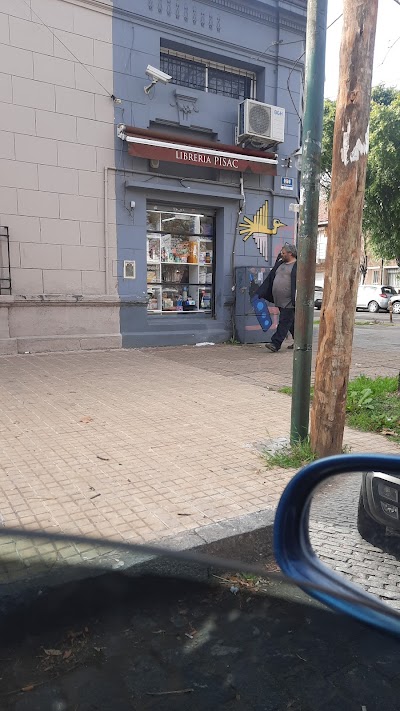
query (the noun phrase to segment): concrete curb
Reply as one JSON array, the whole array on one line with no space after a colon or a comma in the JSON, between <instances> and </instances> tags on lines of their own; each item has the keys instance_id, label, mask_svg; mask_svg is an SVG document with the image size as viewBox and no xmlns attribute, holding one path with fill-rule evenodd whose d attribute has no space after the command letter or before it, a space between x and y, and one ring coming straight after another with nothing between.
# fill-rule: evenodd
<instances>
[{"instance_id":1,"label":"concrete curb","mask_svg":"<svg viewBox=\"0 0 400 711\"><path fill-rule=\"evenodd\" d=\"M78 588L92 580L95 589L97 579L101 588L100 578L117 573L129 577L137 577L143 575L159 575L206 581L210 578L210 566L165 556L151 555L147 553L114 551L110 545L108 554L86 564L69 566L61 564L54 568L28 580L19 580L0 587L0 618L10 615L22 605L27 606L40 599L48 601L54 597L76 595ZM188 531L153 543L173 551L192 551L245 562L262 563L263 559L272 555L272 535L275 509L267 509Z\"/></svg>"}]
</instances>

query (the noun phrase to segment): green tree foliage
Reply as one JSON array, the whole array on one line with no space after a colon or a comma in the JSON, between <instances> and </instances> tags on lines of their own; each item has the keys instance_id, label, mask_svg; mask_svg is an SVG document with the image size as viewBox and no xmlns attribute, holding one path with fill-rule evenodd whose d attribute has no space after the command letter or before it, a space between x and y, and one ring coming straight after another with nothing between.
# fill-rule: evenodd
<instances>
[{"instance_id":1,"label":"green tree foliage","mask_svg":"<svg viewBox=\"0 0 400 711\"><path fill-rule=\"evenodd\" d=\"M395 100L399 93L394 87L387 87L381 83L372 89L372 103L388 106Z\"/></svg>"},{"instance_id":2,"label":"green tree foliage","mask_svg":"<svg viewBox=\"0 0 400 711\"><path fill-rule=\"evenodd\" d=\"M368 241L377 257L389 260L395 258L400 265L400 92L388 89L392 92L391 101L387 101L388 95L382 104L376 100L374 91L370 121L370 149L367 167L367 177L363 229L368 236ZM378 87L380 99L383 87Z\"/></svg>"},{"instance_id":3,"label":"green tree foliage","mask_svg":"<svg viewBox=\"0 0 400 711\"><path fill-rule=\"evenodd\" d=\"M328 198L330 193L331 177L333 143L334 127L336 108L336 102L326 98L324 106L323 129L321 164L321 184Z\"/></svg>"},{"instance_id":4,"label":"green tree foliage","mask_svg":"<svg viewBox=\"0 0 400 711\"><path fill-rule=\"evenodd\" d=\"M370 122L370 148L368 160L363 226L363 231L376 256L387 260L396 259L400 266L400 93L397 89L380 84L373 89ZM322 149L321 184L329 197L331 180L332 152L336 102L326 99L324 113L324 128Z\"/></svg>"}]
</instances>

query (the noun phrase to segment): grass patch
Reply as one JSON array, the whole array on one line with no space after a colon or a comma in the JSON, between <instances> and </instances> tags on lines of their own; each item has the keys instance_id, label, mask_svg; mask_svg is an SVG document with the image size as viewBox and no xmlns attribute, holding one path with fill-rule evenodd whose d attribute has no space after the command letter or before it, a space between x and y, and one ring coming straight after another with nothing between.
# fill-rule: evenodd
<instances>
[{"instance_id":1,"label":"grass patch","mask_svg":"<svg viewBox=\"0 0 400 711\"><path fill-rule=\"evenodd\" d=\"M391 436L396 442L400 442L400 397L397 392L399 380L395 377L383 377L371 378L361 375L349 382L348 388L346 410L346 423L351 427L364 431L375 432ZM292 387L286 386L279 389L282 394L292 395ZM311 400L313 396L313 387L311 393Z\"/></svg>"},{"instance_id":2,"label":"grass patch","mask_svg":"<svg viewBox=\"0 0 400 711\"><path fill-rule=\"evenodd\" d=\"M290 386L284 386L278 390L278 392L292 396L292 387ZM310 399L312 400L314 393L314 386L311 386L310 393Z\"/></svg>"},{"instance_id":3,"label":"grass patch","mask_svg":"<svg viewBox=\"0 0 400 711\"><path fill-rule=\"evenodd\" d=\"M231 345L242 345L242 343L238 340L237 340L233 337L232 337L224 343Z\"/></svg>"},{"instance_id":4,"label":"grass patch","mask_svg":"<svg viewBox=\"0 0 400 711\"><path fill-rule=\"evenodd\" d=\"M356 392L361 393L368 387L371 391L373 397L380 397L388 393L397 393L398 381L397 377L384 377L380 376L375 378L371 378L365 375L361 375L349 382L348 393Z\"/></svg>"},{"instance_id":5,"label":"grass patch","mask_svg":"<svg viewBox=\"0 0 400 711\"><path fill-rule=\"evenodd\" d=\"M305 441L299 442L289 446L280 449L274 453L265 453L264 456L268 468L273 468L277 467L286 469L291 468L297 469L317 459L316 454L312 451L309 437Z\"/></svg>"},{"instance_id":6,"label":"grass patch","mask_svg":"<svg viewBox=\"0 0 400 711\"><path fill-rule=\"evenodd\" d=\"M295 443L295 444L284 447L272 454L267 452L263 454L267 468L299 469L311 462L316 461L319 457L312 451L310 440L308 437L305 441ZM345 446L341 452L348 454L351 450L349 447Z\"/></svg>"},{"instance_id":7,"label":"grass patch","mask_svg":"<svg viewBox=\"0 0 400 711\"><path fill-rule=\"evenodd\" d=\"M290 386L284 386L278 390L278 392L289 395L292 395L292 387Z\"/></svg>"},{"instance_id":8,"label":"grass patch","mask_svg":"<svg viewBox=\"0 0 400 711\"><path fill-rule=\"evenodd\" d=\"M394 377L378 377L374 379L361 375L349 383L347 400L346 413L347 425L365 431L370 431L392 436L395 441L400 442L400 398L398 392L398 379Z\"/></svg>"}]
</instances>

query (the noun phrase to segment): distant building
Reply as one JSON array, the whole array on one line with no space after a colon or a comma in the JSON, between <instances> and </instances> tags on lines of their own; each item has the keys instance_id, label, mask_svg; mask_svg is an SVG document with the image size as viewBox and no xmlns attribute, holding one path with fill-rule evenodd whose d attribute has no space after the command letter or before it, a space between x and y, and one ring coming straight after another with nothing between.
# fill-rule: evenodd
<instances>
[{"instance_id":1,"label":"distant building","mask_svg":"<svg viewBox=\"0 0 400 711\"><path fill-rule=\"evenodd\" d=\"M327 245L328 210L328 204L321 194L319 204L318 227L317 248L316 259L316 266L315 285L323 287L324 283L325 265Z\"/></svg>"},{"instance_id":2,"label":"distant building","mask_svg":"<svg viewBox=\"0 0 400 711\"><path fill-rule=\"evenodd\" d=\"M398 290L400 289L400 269L395 260L385 261L387 260L377 260L372 257L368 257L367 262L367 272L364 284L379 284L391 286Z\"/></svg>"},{"instance_id":3,"label":"distant building","mask_svg":"<svg viewBox=\"0 0 400 711\"><path fill-rule=\"evenodd\" d=\"M224 341L232 335L235 271L239 267L270 268L283 242L294 240L294 205L298 193L297 174L288 159L299 146L307 0L69 0L2 0L0 7L0 183L0 353L30 352ZM271 111L253 104L250 124L241 116L244 139L237 141L238 105L248 98L278 108ZM250 229L239 234L239 225L247 217ZM256 143L248 138L249 132L264 137Z\"/></svg>"},{"instance_id":4,"label":"distant building","mask_svg":"<svg viewBox=\"0 0 400 711\"><path fill-rule=\"evenodd\" d=\"M363 280L363 275L360 270L360 283L371 284L380 284L395 287L393 288L400 289L400 269L395 260L378 260L369 254L367 249L366 254L362 255L365 269L365 280ZM328 204L321 194L319 207L316 270L315 284L319 286L323 286L324 282L325 262L327 245L328 211Z\"/></svg>"}]
</instances>

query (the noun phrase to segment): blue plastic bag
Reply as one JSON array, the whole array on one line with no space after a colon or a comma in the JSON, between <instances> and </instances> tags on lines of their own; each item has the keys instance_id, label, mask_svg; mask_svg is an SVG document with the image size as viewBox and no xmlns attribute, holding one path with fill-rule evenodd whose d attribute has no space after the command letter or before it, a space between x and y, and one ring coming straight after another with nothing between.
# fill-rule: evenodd
<instances>
[{"instance_id":1,"label":"blue plastic bag","mask_svg":"<svg viewBox=\"0 0 400 711\"><path fill-rule=\"evenodd\" d=\"M263 331L266 332L268 331L272 324L272 318L269 310L267 301L264 299L259 297L256 292L258 287L255 282L253 274L250 274L249 297L256 316L259 323Z\"/></svg>"},{"instance_id":2,"label":"blue plastic bag","mask_svg":"<svg viewBox=\"0 0 400 711\"><path fill-rule=\"evenodd\" d=\"M263 331L266 332L269 330L272 324L272 320L266 300L261 298L256 295L251 299L251 303L258 321Z\"/></svg>"}]
</instances>

